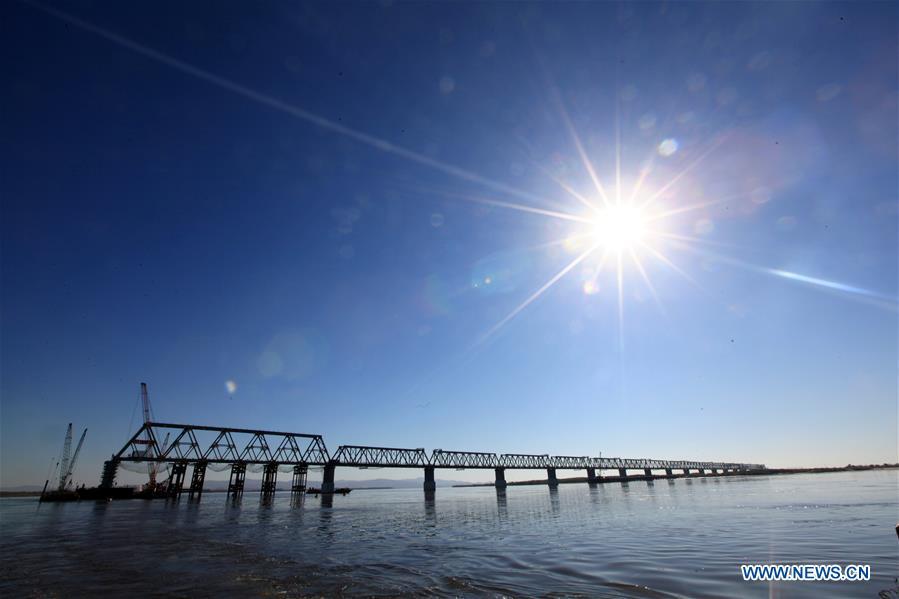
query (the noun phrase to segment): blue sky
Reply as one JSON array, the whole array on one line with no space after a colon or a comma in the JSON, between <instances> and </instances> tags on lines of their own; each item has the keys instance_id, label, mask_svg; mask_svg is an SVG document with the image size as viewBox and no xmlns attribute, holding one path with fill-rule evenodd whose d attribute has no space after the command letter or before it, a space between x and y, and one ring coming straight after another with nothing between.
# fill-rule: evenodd
<instances>
[{"instance_id":1,"label":"blue sky","mask_svg":"<svg viewBox=\"0 0 899 599\"><path fill-rule=\"evenodd\" d=\"M55 3L51 5L3 4L2 239L0 426L0 486L41 483L69 420L89 430L77 479L94 483L103 461L136 429L138 384L147 381L158 420L321 433L332 450L343 443L510 452L749 461L778 466L839 465L897 460L897 5L890 3L550 4L500 3L267 3L263 8L236 3ZM640 205L641 230L612 248L592 224L606 205ZM555 280L557 275L594 245L599 246Z\"/></svg>"}]
</instances>

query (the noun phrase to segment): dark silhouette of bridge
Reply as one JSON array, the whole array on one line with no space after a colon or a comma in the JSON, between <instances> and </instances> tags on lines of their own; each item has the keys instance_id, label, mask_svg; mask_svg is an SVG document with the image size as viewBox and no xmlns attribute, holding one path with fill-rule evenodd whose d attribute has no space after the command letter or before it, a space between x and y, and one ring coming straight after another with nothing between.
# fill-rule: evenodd
<instances>
[{"instance_id":1,"label":"dark silhouette of bridge","mask_svg":"<svg viewBox=\"0 0 899 599\"><path fill-rule=\"evenodd\" d=\"M431 493L436 489L435 469L494 469L496 488L506 488L505 470L545 470L547 485L558 485L557 470L581 470L586 472L587 482L641 480L682 476L731 475L766 469L763 464L636 458L619 458L576 456L554 456L547 454L503 454L435 449L428 455L424 449L341 445L333 455L329 453L321 435L246 429L148 422L144 424L112 458L105 462L100 488L112 488L120 464L170 464L168 494L177 495L185 491L200 497L208 468L230 468L228 493L237 497L243 493L247 468L262 468L262 496L274 494L279 471L291 472L293 477L291 489L293 493L305 493L309 465L323 467L322 494L333 493L336 467L375 468L411 468L424 470L424 490ZM189 487L183 488L188 467L193 468ZM603 477L603 471L617 471L617 476ZM170 443L160 443L159 438L173 438ZM640 475L628 475L633 470L641 471ZM653 471L665 471L655 476Z\"/></svg>"}]
</instances>

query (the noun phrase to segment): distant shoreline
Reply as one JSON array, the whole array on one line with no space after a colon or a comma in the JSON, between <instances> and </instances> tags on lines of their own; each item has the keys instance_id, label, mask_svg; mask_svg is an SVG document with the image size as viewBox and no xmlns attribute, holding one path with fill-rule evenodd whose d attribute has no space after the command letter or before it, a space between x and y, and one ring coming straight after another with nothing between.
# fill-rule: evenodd
<instances>
[{"instance_id":1,"label":"distant shoreline","mask_svg":"<svg viewBox=\"0 0 899 599\"><path fill-rule=\"evenodd\" d=\"M653 479L678 478L690 478L736 476L752 476L840 472L899 469L899 463L894 464L864 465L849 465L842 467L792 468L775 468L758 471L750 471L737 474L701 474L695 473L688 476L681 474L676 474L671 477L661 476L654 476ZM37 497L41 496L41 491L0 491L0 498L31 497ZM635 475L623 479L617 476L610 476L599 478L598 483L647 480L645 476ZM506 486L547 485L547 479L536 479L525 481L508 481ZM492 482L448 485L452 488L491 487L496 485ZM588 482L586 477L558 478L558 484L571 484ZM370 487L351 487L355 490L382 490L414 487L368 486ZM226 487L218 489L205 489L203 493L227 493Z\"/></svg>"}]
</instances>

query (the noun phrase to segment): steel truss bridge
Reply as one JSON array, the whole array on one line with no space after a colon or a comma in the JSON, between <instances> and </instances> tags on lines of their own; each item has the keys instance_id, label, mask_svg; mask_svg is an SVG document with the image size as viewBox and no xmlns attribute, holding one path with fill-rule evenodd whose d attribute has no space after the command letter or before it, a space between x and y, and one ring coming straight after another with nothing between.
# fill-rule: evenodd
<instances>
[{"instance_id":1,"label":"steel truss bridge","mask_svg":"<svg viewBox=\"0 0 899 599\"><path fill-rule=\"evenodd\" d=\"M429 456L424 449L346 445L340 445L334 454L330 454L321 435L261 430L149 422L144 424L116 454L104 464L100 487L109 488L113 486L118 468L122 463L170 464L171 472L167 492L174 496L186 490L193 496L201 495L207 469L231 469L228 492L236 496L242 494L247 469L262 469L262 495L274 494L278 471L293 472L292 492L305 492L308 466L323 467L322 493L332 493L334 489L334 472L337 467L376 468L416 468L425 470L424 488L426 492L436 490L435 469L494 469L497 489L506 487L505 470L545 470L548 485L558 484L556 470L584 470L590 483L606 480L644 480L691 475L691 470L702 477L708 472L714 475L735 474L766 469L763 464L577 456L554 456L547 454L503 454L435 449ZM184 482L188 466L192 467L190 486L185 490ZM617 471L617 476L602 477L603 470ZM640 475L628 475L628 470L643 471ZM653 475L653 470L663 470L665 474ZM159 441L171 437L171 442Z\"/></svg>"}]
</instances>

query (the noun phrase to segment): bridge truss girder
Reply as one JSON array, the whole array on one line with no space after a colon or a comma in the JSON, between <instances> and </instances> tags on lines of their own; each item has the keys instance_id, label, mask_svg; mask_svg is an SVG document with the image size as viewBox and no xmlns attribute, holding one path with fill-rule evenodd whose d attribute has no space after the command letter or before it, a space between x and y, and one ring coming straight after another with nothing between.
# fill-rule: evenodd
<instances>
[{"instance_id":1,"label":"bridge truss girder","mask_svg":"<svg viewBox=\"0 0 899 599\"><path fill-rule=\"evenodd\" d=\"M497 454L493 453L456 451L446 451L439 449L435 449L432 453L430 466L445 468L468 469L490 469L498 467L499 461Z\"/></svg>"},{"instance_id":2,"label":"bridge truss girder","mask_svg":"<svg viewBox=\"0 0 899 599\"><path fill-rule=\"evenodd\" d=\"M430 459L423 448L414 449L367 446L343 445L338 447L332 459L335 465L362 467L397 467L401 468L430 466Z\"/></svg>"},{"instance_id":3,"label":"bridge truss girder","mask_svg":"<svg viewBox=\"0 0 899 599\"><path fill-rule=\"evenodd\" d=\"M513 469L543 469L548 467L549 454L503 454L499 456L499 467Z\"/></svg>"},{"instance_id":4,"label":"bridge truss girder","mask_svg":"<svg viewBox=\"0 0 899 599\"><path fill-rule=\"evenodd\" d=\"M200 462L224 464L231 463L297 465L326 465L331 459L322 437L317 435L260 430L175 424L150 422L143 425L113 458L118 461L145 462ZM174 434L174 441L166 447L161 447L156 440L166 432ZM212 442L202 442L197 434L216 434Z\"/></svg>"},{"instance_id":5,"label":"bridge truss girder","mask_svg":"<svg viewBox=\"0 0 899 599\"><path fill-rule=\"evenodd\" d=\"M150 422L143 425L114 457L113 461L148 462L172 462L224 464L320 465L324 466L481 469L613 469L669 469L746 471L764 469L765 465L757 464L633 458L570 456L553 456L546 454L502 454L479 452L434 450L429 457L423 448L414 449L349 445L340 446L333 457L329 454L322 437L317 435L235 428L187 425ZM164 448L157 442L167 433L175 439Z\"/></svg>"}]
</instances>

